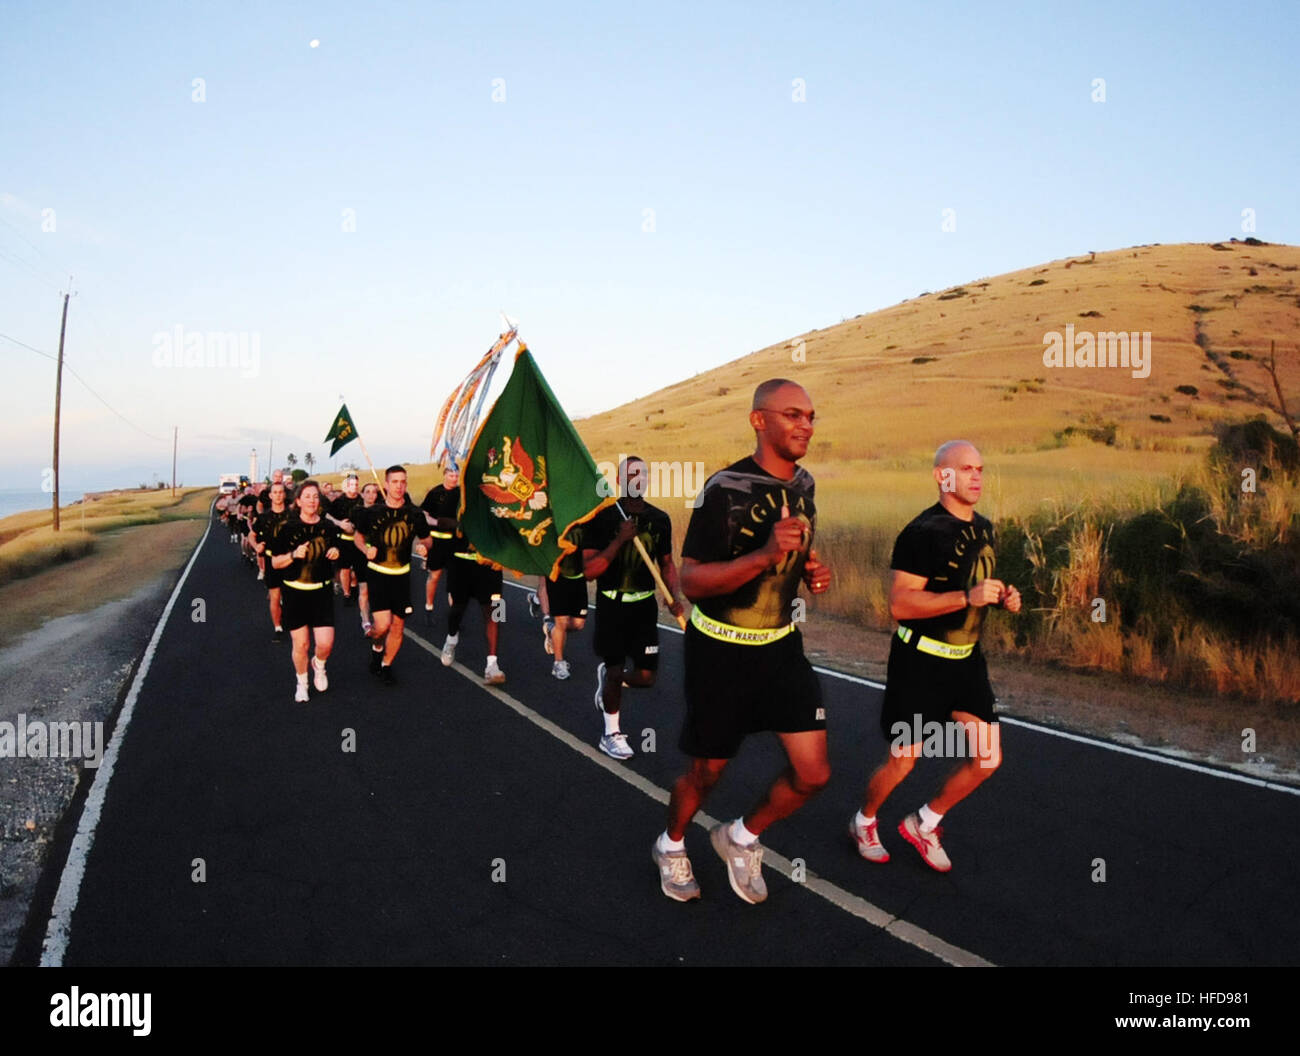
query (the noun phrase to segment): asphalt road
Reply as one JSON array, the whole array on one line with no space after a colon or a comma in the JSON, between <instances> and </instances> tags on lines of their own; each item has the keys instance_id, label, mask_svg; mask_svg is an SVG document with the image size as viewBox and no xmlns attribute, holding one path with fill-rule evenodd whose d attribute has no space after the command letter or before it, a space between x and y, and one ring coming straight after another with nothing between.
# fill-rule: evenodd
<instances>
[{"instance_id":1,"label":"asphalt road","mask_svg":"<svg viewBox=\"0 0 1300 1056\"><path fill-rule=\"evenodd\" d=\"M499 655L509 681L498 691L482 686L484 648L477 606L467 616L455 668L443 668L435 653L445 635L445 598L440 589L437 628L425 629L419 607L396 667L399 685L385 688L370 675L355 609L337 608L339 633L326 694L295 704L289 646L271 642L263 592L219 527L210 532L181 584L135 700L108 778L88 855L89 811L61 885L45 960L68 965L422 964L1151 965L1294 964L1300 929L1292 900L1300 882L1300 797L1006 724L1000 771L944 820L952 873L933 873L896 833L897 822L930 796L947 763L925 759L884 808L880 829L894 859L884 866L863 862L846 835L869 769L886 749L877 727L880 691L859 681L823 675L834 775L819 799L767 832L769 900L757 908L737 900L701 826L686 836L704 899L682 906L663 897L648 849L663 825L665 792L685 764L676 746L682 711L681 635L664 630L658 687L625 693L623 727L639 754L625 765L598 754L591 627L571 639L574 679L554 681L523 591L509 587ZM782 765L776 740L756 736L731 766L706 809L717 819L742 814Z\"/></svg>"}]
</instances>

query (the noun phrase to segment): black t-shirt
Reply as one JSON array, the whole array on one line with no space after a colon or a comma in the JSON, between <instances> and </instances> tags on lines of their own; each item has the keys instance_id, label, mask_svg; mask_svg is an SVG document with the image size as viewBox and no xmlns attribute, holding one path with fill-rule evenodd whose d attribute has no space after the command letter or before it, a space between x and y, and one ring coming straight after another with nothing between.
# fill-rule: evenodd
<instances>
[{"instance_id":1,"label":"black t-shirt","mask_svg":"<svg viewBox=\"0 0 1300 1056\"><path fill-rule=\"evenodd\" d=\"M729 561L762 548L770 538L773 523L780 519L783 505L807 524L803 548L787 553L779 564L765 570L729 594L699 599L698 606L708 617L737 626L763 630L789 625L816 523L813 477L802 467L797 467L794 477L787 481L771 476L750 456L712 475L698 496L682 549L682 556L704 563Z\"/></svg>"},{"instance_id":2,"label":"black t-shirt","mask_svg":"<svg viewBox=\"0 0 1300 1056\"><path fill-rule=\"evenodd\" d=\"M378 551L373 563L395 571L409 564L415 538L427 539L431 533L423 513L408 500L395 509L383 502L355 511L354 526L364 538L366 545L376 547Z\"/></svg>"},{"instance_id":3,"label":"black t-shirt","mask_svg":"<svg viewBox=\"0 0 1300 1056\"><path fill-rule=\"evenodd\" d=\"M258 497L250 494L247 494L240 497L237 504L239 516L247 522L251 521L254 510L258 503Z\"/></svg>"},{"instance_id":4,"label":"black t-shirt","mask_svg":"<svg viewBox=\"0 0 1300 1056\"><path fill-rule=\"evenodd\" d=\"M653 576L638 553L632 540L627 540L618 551L606 570L597 579L598 589L626 593L652 591L656 588ZM647 503L639 512L626 511L629 518L637 523L637 534L649 555L656 563L671 555L671 520L666 512ZM585 551L602 551L614 540L624 519L615 506L607 506L584 525L580 547Z\"/></svg>"},{"instance_id":5,"label":"black t-shirt","mask_svg":"<svg viewBox=\"0 0 1300 1056\"><path fill-rule=\"evenodd\" d=\"M288 519L277 536L275 544L278 554L291 553L306 542L309 547L306 559L296 559L282 572L285 583L296 582L304 584L329 583L332 577L331 561L325 556L329 550L340 546L338 528L322 516L315 524L307 524L296 515Z\"/></svg>"},{"instance_id":6,"label":"black t-shirt","mask_svg":"<svg viewBox=\"0 0 1300 1056\"><path fill-rule=\"evenodd\" d=\"M448 489L440 483L429 490L419 508L434 517L456 520L460 501L460 488ZM455 532L445 527L433 526L432 531L436 540L441 543L449 543L449 538Z\"/></svg>"},{"instance_id":7,"label":"black t-shirt","mask_svg":"<svg viewBox=\"0 0 1300 1056\"><path fill-rule=\"evenodd\" d=\"M957 518L938 503L911 520L895 541L890 568L926 578L925 591L934 593L967 590L993 574L995 565L995 538L992 523L976 512L971 522ZM927 619L907 621L907 626L921 634L954 645L965 645L978 641L986 607L969 606L962 610Z\"/></svg>"},{"instance_id":8,"label":"black t-shirt","mask_svg":"<svg viewBox=\"0 0 1300 1056\"><path fill-rule=\"evenodd\" d=\"M359 493L354 497L350 498L345 494L340 495L328 504L328 514L336 519L352 521L355 527L355 512L364 506L364 501ZM344 540L351 540L351 535L343 535Z\"/></svg>"},{"instance_id":9,"label":"black t-shirt","mask_svg":"<svg viewBox=\"0 0 1300 1056\"><path fill-rule=\"evenodd\" d=\"M266 544L266 556L272 556L277 553L282 553L284 549L278 549L276 544L279 536L288 522L295 517L293 509L287 507L278 513L269 508L255 517L252 526L252 531L258 542Z\"/></svg>"}]
</instances>

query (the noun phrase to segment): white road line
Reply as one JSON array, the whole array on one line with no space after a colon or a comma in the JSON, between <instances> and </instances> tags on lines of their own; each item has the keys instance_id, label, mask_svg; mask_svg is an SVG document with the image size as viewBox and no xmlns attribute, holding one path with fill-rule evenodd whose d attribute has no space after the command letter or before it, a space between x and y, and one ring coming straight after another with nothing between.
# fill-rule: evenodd
<instances>
[{"instance_id":1,"label":"white road line","mask_svg":"<svg viewBox=\"0 0 1300 1056\"><path fill-rule=\"evenodd\" d=\"M88 794L53 903L40 963L41 967L61 967L67 949L71 920L76 907L80 888L113 771L137 701L165 626L189 573L210 533L213 521L209 510L208 525L178 581L159 619L136 672L106 752Z\"/></svg>"},{"instance_id":2,"label":"white road line","mask_svg":"<svg viewBox=\"0 0 1300 1056\"><path fill-rule=\"evenodd\" d=\"M1045 726L1025 720L1002 715L1000 721L1037 732L1144 759L1151 761L1269 790L1300 796L1300 787L1254 777L1174 758L1154 751L1134 748ZM832 677L881 690L885 690L885 684L823 667L813 666L816 672ZM679 634L685 633L677 626L659 624L660 629ZM509 586L527 590L532 589L518 583L508 583Z\"/></svg>"},{"instance_id":3,"label":"white road line","mask_svg":"<svg viewBox=\"0 0 1300 1056\"><path fill-rule=\"evenodd\" d=\"M951 944L820 877L809 869L804 869L802 886L847 912L887 932L896 939L918 948L954 966L992 966L992 962ZM479 675L459 662L450 666L474 685L493 696L517 713L581 755L662 805L668 805L670 793L628 767L614 761L498 687L484 684ZM793 881L793 864L770 847L764 846L764 862ZM405 636L434 656L440 657L442 652L409 628ZM693 820L706 831L720 823L702 810Z\"/></svg>"}]
</instances>

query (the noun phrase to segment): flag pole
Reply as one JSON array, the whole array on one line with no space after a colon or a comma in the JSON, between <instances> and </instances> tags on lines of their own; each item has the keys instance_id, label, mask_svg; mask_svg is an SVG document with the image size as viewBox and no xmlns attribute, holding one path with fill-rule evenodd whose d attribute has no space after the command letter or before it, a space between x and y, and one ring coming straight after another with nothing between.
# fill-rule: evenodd
<instances>
[{"instance_id":1,"label":"flag pole","mask_svg":"<svg viewBox=\"0 0 1300 1056\"><path fill-rule=\"evenodd\" d=\"M356 439L360 445L376 484L380 484L380 479L373 463L365 446L364 442L358 430L356 432ZM346 406L346 397L341 393L339 397L343 406ZM354 420L352 425L356 426Z\"/></svg>"}]
</instances>

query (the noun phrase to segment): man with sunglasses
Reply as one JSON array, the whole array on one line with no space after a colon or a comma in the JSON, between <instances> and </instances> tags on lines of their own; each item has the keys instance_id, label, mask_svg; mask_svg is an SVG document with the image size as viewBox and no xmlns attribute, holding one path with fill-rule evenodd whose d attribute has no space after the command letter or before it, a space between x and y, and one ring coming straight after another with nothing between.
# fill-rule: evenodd
<instances>
[{"instance_id":1,"label":"man with sunglasses","mask_svg":"<svg viewBox=\"0 0 1300 1056\"><path fill-rule=\"evenodd\" d=\"M683 902L701 895L684 844L686 829L747 734L765 730L776 732L789 763L750 813L712 829L710 843L726 864L732 889L741 899L754 905L767 897L758 838L768 826L798 810L830 780L820 683L804 654L796 621L801 617L800 582L816 594L828 589L832 573L811 548L816 516L813 477L799 465L813 434L815 414L808 393L795 382L774 378L756 387L749 419L757 440L754 454L711 476L697 499L682 549L681 587L694 606L684 643L686 716L679 746L693 761L673 787L666 829L651 848L665 896Z\"/></svg>"}]
</instances>

